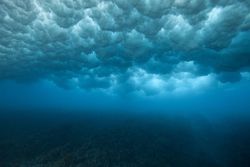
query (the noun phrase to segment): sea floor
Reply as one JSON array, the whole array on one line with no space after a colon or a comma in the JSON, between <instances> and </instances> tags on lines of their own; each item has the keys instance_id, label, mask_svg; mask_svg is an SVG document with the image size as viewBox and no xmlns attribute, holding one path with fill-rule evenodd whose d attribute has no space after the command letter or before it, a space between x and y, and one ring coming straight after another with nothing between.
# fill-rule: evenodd
<instances>
[{"instance_id":1,"label":"sea floor","mask_svg":"<svg viewBox=\"0 0 250 167\"><path fill-rule=\"evenodd\" d=\"M60 113L55 114L30 112L25 113L21 112L9 113L1 113L0 122L0 166L3 167L237 167L250 167L250 125L247 118L228 117L222 120L212 121L200 114L181 115L167 114L144 114L109 113L101 112L93 114L92 112L78 114Z\"/></svg>"}]
</instances>

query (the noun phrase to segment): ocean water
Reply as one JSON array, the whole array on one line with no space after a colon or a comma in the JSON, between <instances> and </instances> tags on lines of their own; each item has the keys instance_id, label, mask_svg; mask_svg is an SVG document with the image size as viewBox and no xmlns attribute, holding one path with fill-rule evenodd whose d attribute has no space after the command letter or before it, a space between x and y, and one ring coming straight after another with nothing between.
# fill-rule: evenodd
<instances>
[{"instance_id":1,"label":"ocean water","mask_svg":"<svg viewBox=\"0 0 250 167\"><path fill-rule=\"evenodd\" d=\"M52 0L0 0L0 167L250 167L250 0Z\"/></svg>"},{"instance_id":2,"label":"ocean water","mask_svg":"<svg viewBox=\"0 0 250 167\"><path fill-rule=\"evenodd\" d=\"M250 128L249 115L243 113L235 112L215 114L204 114L204 112L162 112L152 111L148 112L116 111L76 111L49 110L45 111L1 111L0 124L0 166L3 167L110 167L249 167L250 161Z\"/></svg>"}]
</instances>

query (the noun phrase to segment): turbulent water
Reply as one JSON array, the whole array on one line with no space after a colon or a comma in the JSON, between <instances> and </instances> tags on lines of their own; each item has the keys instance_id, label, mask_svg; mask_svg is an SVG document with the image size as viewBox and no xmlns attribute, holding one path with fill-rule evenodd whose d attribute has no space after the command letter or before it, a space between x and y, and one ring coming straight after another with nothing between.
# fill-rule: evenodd
<instances>
[{"instance_id":1,"label":"turbulent water","mask_svg":"<svg viewBox=\"0 0 250 167\"><path fill-rule=\"evenodd\" d=\"M237 167L248 167L250 163L250 124L248 120L249 116L245 115L225 114L214 117L210 115L199 114L195 112L187 114L173 113L164 114L161 112L149 112L151 113L116 111L96 111L88 112L84 111L72 112L52 111L54 112L36 111L23 112L1 112L0 128L1 132L0 139L0 166L7 167L97 167Z\"/></svg>"}]
</instances>

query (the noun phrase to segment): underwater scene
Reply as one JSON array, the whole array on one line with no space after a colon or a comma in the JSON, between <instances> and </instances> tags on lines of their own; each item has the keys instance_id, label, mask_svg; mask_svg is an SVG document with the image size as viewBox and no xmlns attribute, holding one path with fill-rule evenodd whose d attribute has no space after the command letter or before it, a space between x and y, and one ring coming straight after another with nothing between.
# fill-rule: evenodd
<instances>
[{"instance_id":1,"label":"underwater scene","mask_svg":"<svg viewBox=\"0 0 250 167\"><path fill-rule=\"evenodd\" d=\"M0 0L0 167L250 167L250 0Z\"/></svg>"},{"instance_id":2,"label":"underwater scene","mask_svg":"<svg viewBox=\"0 0 250 167\"><path fill-rule=\"evenodd\" d=\"M157 167L161 166L168 167L233 167L237 166L244 167L248 167L250 162L250 128L249 115L239 115L227 114L214 118L196 113L182 114L144 113L140 113L120 111L111 111L75 113L70 112L54 111L46 113L40 111L36 112L32 111L28 112L23 111L21 112L9 112L4 115L1 113L0 126L1 133L0 138L0 165L4 167L94 167Z\"/></svg>"}]
</instances>

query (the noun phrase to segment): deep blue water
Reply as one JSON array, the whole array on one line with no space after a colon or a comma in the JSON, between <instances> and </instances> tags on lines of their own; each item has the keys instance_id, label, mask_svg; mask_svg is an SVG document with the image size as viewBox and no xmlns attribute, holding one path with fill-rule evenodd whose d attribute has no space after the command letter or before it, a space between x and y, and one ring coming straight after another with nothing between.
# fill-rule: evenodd
<instances>
[{"instance_id":1,"label":"deep blue water","mask_svg":"<svg viewBox=\"0 0 250 167\"><path fill-rule=\"evenodd\" d=\"M33 166L50 167L125 167L237 167L249 167L250 161L250 128L249 115L243 112L235 112L216 114L201 114L201 112L188 112L184 113L172 112L160 112L104 111L64 111L55 110L51 111L1 111L0 124L0 167L17 167L21 166L29 167Z\"/></svg>"},{"instance_id":2,"label":"deep blue water","mask_svg":"<svg viewBox=\"0 0 250 167\"><path fill-rule=\"evenodd\" d=\"M250 167L250 0L52 0L0 0L0 167Z\"/></svg>"}]
</instances>

